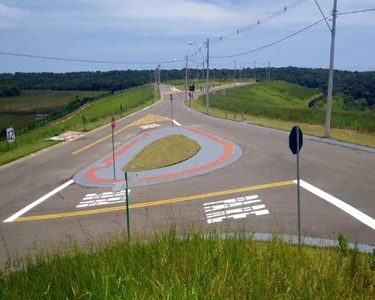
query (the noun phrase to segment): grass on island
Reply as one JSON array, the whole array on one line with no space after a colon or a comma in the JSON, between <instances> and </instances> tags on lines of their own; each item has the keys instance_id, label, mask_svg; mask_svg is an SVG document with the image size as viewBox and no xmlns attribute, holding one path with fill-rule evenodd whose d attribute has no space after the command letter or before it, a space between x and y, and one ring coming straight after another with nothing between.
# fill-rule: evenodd
<instances>
[{"instance_id":1,"label":"grass on island","mask_svg":"<svg viewBox=\"0 0 375 300\"><path fill-rule=\"evenodd\" d=\"M257 242L245 237L240 233L222 238L219 233L206 233L200 232L186 233L182 238L174 230L154 236L146 242L140 238L133 238L131 243L123 237L94 243L87 249L81 250L78 246L63 250L55 250L51 255L45 252L32 259L21 260L16 264L10 265L0 273L0 299L198 299L375 299L375 255L362 253L357 250L348 250L346 239L340 239L338 248L320 248L285 244L275 235L273 240L265 242Z\"/></svg>"},{"instance_id":2,"label":"grass on island","mask_svg":"<svg viewBox=\"0 0 375 300\"><path fill-rule=\"evenodd\" d=\"M136 172L156 169L173 165L184 161L195 155L200 149L199 144L183 135L171 135L160 139L152 143L146 147L133 158L123 169L129 172Z\"/></svg>"},{"instance_id":3,"label":"grass on island","mask_svg":"<svg viewBox=\"0 0 375 300\"><path fill-rule=\"evenodd\" d=\"M85 129L88 131L106 124L110 125L110 117L113 116L117 119L120 118L121 111L120 106L122 106L122 117L132 113L145 107L160 99L160 95L152 85L147 85L125 90L108 97L89 103L88 107L77 114L73 117L51 125L37 129L29 133L18 136L16 132L17 149L14 144L10 144L10 150L8 150L7 141L0 142L0 166L37 151L51 146L60 142L55 141L45 140L69 130L76 131L84 131L84 124L83 120L85 120Z\"/></svg>"}]
</instances>

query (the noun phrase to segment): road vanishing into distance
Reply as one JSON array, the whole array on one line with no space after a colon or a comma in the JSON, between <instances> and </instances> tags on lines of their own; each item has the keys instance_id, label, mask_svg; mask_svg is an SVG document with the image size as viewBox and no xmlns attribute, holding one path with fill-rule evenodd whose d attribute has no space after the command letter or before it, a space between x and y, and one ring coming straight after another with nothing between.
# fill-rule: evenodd
<instances>
[{"instance_id":1,"label":"road vanishing into distance","mask_svg":"<svg viewBox=\"0 0 375 300\"><path fill-rule=\"evenodd\" d=\"M235 122L211 117L194 111L184 105L185 92L175 92L166 86L161 86L162 100L151 107L117 121L115 129L115 146L122 154L140 137L152 136L157 130L172 127L170 94L173 93L174 127L189 130L223 146L222 161L228 159L228 163L223 165L208 162L199 170L208 169L203 173L186 172L165 174L166 181L143 180L144 184L130 187L130 227L132 237L170 229L172 223L182 232L191 228L203 230L218 229L225 232L236 231L297 234L296 158L289 149L289 133L260 127L243 122ZM99 236L107 237L126 230L126 219L123 191L112 192L111 179L102 179L104 183L94 187L75 182L76 174L90 173L87 178L97 178L96 172L102 164L111 162L112 147L110 123L106 126L85 134L82 138L55 146L0 168L0 260L25 254L36 249L50 249L54 245L61 246L73 240L83 243ZM352 242L375 245L375 186L374 182L375 166L375 153L371 149L363 150L331 144L315 139L305 137L300 156L301 194L301 221L302 235L306 237L336 239L340 231ZM232 160L233 148L238 146L237 157ZM96 170L89 167L96 162L100 164ZM119 162L117 167L119 175L123 166ZM181 180L178 174L186 174Z\"/></svg>"}]
</instances>

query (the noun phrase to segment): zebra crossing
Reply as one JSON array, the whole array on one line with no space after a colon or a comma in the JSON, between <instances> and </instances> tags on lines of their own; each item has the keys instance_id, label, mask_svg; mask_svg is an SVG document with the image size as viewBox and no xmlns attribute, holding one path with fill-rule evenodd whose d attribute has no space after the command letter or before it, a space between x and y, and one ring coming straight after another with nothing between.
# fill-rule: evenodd
<instances>
[{"instance_id":1,"label":"zebra crossing","mask_svg":"<svg viewBox=\"0 0 375 300\"><path fill-rule=\"evenodd\" d=\"M96 193L86 194L84 198L82 200L76 207L77 208L82 208L99 206L106 205L122 203L125 203L125 190L120 190L122 191L114 192L106 192L98 194ZM131 190L129 188L128 192L129 194Z\"/></svg>"},{"instance_id":2,"label":"zebra crossing","mask_svg":"<svg viewBox=\"0 0 375 300\"><path fill-rule=\"evenodd\" d=\"M251 215L260 216L269 214L269 212L265 205L261 203L261 199L259 199L258 195L250 195L252 196L247 196L224 200L212 202L204 203L204 210L206 214L207 223L210 224L217 223L221 222L226 219L231 219L235 220L238 219L245 218Z\"/></svg>"}]
</instances>

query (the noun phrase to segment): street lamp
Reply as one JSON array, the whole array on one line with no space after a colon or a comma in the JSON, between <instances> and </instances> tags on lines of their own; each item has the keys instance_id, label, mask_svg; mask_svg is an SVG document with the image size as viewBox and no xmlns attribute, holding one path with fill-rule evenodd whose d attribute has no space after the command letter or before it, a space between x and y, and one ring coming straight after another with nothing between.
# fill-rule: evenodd
<instances>
[{"instance_id":1,"label":"street lamp","mask_svg":"<svg viewBox=\"0 0 375 300\"><path fill-rule=\"evenodd\" d=\"M198 50L204 60L205 62L206 60L207 69L206 74L207 72L206 85L206 113L208 116L209 112L209 90L210 86L209 79L209 39L207 39L207 42L203 43L206 45L207 49L207 54L206 59L204 56L202 52L201 53L201 48L198 47L198 45L192 42L187 43L190 45L195 45L195 46Z\"/></svg>"}]
</instances>

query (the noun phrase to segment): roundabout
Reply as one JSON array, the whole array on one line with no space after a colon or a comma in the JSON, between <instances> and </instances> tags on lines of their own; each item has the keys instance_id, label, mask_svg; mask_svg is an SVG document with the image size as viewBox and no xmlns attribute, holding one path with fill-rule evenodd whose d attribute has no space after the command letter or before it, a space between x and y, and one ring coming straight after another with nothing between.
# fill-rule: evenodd
<instances>
[{"instance_id":1,"label":"roundabout","mask_svg":"<svg viewBox=\"0 0 375 300\"><path fill-rule=\"evenodd\" d=\"M155 129L139 134L125 144L115 150L114 154L116 170L116 179L114 179L113 172L113 154L110 153L101 159L90 165L76 174L73 179L75 183L85 186L94 187L110 187L115 183L123 181L123 173L122 166L127 164L143 149L156 141L168 136L180 134L198 143L201 148L196 155L180 163L166 167L144 171L128 173L130 187L161 183L200 175L220 169L233 163L241 157L242 151L238 145L198 129L186 126L178 126L176 127L166 127Z\"/></svg>"}]
</instances>

